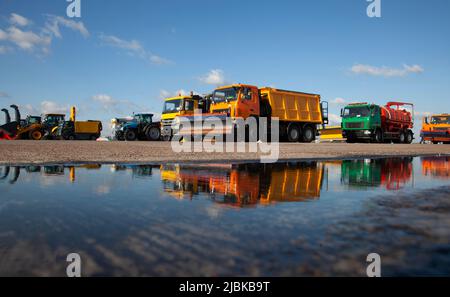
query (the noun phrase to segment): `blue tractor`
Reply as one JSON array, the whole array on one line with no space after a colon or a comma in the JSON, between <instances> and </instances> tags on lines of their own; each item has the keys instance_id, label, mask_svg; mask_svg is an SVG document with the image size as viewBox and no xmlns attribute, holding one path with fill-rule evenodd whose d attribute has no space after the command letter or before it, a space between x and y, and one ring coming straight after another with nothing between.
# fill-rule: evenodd
<instances>
[{"instance_id":1,"label":"blue tractor","mask_svg":"<svg viewBox=\"0 0 450 297\"><path fill-rule=\"evenodd\" d=\"M124 121L115 131L115 138L118 140L134 141L139 140L160 141L161 137L161 133L160 122L153 122L153 114L134 114L132 121Z\"/></svg>"}]
</instances>

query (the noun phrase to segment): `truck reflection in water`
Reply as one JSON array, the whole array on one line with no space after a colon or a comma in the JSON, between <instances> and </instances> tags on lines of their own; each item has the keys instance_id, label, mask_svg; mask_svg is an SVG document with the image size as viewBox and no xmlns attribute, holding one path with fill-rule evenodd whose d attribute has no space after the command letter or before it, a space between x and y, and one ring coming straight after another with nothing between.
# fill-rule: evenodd
<instances>
[{"instance_id":1,"label":"truck reflection in water","mask_svg":"<svg viewBox=\"0 0 450 297\"><path fill-rule=\"evenodd\" d=\"M101 168L101 164L85 164L87 165L70 166L58 165L44 166L8 166L0 167L0 181L5 180L9 180L9 184L13 184L17 182L23 169L27 174L32 174L39 173L45 176L51 177L64 176L66 173L66 168L69 173L69 179L72 183L76 183L76 168L88 170L97 170ZM11 175L11 167L13 168L13 172Z\"/></svg>"},{"instance_id":2,"label":"truck reflection in water","mask_svg":"<svg viewBox=\"0 0 450 297\"><path fill-rule=\"evenodd\" d=\"M443 179L450 179L450 157L423 157L421 158L422 166L422 174L425 176L429 176L434 178Z\"/></svg>"},{"instance_id":3,"label":"truck reflection in water","mask_svg":"<svg viewBox=\"0 0 450 297\"><path fill-rule=\"evenodd\" d=\"M191 199L200 194L208 194L212 201L219 203L237 207L250 206L260 204L270 204L276 202L289 202L310 200L319 198L324 176L324 164L317 162L303 163L273 164L248 164L228 165L222 164L200 165L161 165L161 175L164 191L174 197L180 199L187 198Z\"/></svg>"},{"instance_id":4,"label":"truck reflection in water","mask_svg":"<svg viewBox=\"0 0 450 297\"><path fill-rule=\"evenodd\" d=\"M352 188L361 188L384 187L388 190L401 190L412 179L413 173L413 158L407 157L403 158L379 159L351 160L346 160L342 162L341 177L341 182L346 185Z\"/></svg>"},{"instance_id":5,"label":"truck reflection in water","mask_svg":"<svg viewBox=\"0 0 450 297\"><path fill-rule=\"evenodd\" d=\"M132 177L135 178L139 178L144 179L149 178L154 175L153 174L153 170L155 169L159 169L161 165L113 165L112 167L112 171L114 172L127 171L131 171L132 173Z\"/></svg>"}]
</instances>

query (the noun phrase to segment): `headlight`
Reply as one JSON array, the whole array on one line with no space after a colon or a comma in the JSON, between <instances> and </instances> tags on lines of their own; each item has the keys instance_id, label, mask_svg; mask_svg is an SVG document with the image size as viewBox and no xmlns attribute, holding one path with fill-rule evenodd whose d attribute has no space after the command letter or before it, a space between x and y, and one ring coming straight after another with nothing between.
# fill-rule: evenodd
<instances>
[{"instance_id":1,"label":"headlight","mask_svg":"<svg viewBox=\"0 0 450 297\"><path fill-rule=\"evenodd\" d=\"M175 119L173 121L173 125L177 126L181 124L181 119L179 117L175 117Z\"/></svg>"},{"instance_id":2,"label":"headlight","mask_svg":"<svg viewBox=\"0 0 450 297\"><path fill-rule=\"evenodd\" d=\"M364 132L365 135L370 135L371 133L371 131L369 130L367 130L365 131Z\"/></svg>"}]
</instances>

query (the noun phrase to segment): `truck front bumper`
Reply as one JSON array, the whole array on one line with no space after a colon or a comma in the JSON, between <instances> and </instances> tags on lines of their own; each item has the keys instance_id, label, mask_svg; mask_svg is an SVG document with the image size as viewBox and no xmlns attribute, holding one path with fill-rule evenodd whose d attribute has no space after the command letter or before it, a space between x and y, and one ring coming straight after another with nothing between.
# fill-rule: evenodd
<instances>
[{"instance_id":1,"label":"truck front bumper","mask_svg":"<svg viewBox=\"0 0 450 297\"><path fill-rule=\"evenodd\" d=\"M343 137L346 138L366 139L368 140L372 139L373 135L373 132L370 130L343 130Z\"/></svg>"},{"instance_id":2,"label":"truck front bumper","mask_svg":"<svg viewBox=\"0 0 450 297\"><path fill-rule=\"evenodd\" d=\"M420 135L423 140L428 141L439 141L446 142L450 141L450 135L449 131L421 131L421 133Z\"/></svg>"}]
</instances>

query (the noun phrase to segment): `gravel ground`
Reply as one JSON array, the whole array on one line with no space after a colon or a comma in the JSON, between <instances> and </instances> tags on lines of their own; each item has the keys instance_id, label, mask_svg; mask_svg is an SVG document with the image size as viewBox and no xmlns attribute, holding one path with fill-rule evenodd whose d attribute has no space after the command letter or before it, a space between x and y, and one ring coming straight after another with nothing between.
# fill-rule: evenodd
<instances>
[{"instance_id":1,"label":"gravel ground","mask_svg":"<svg viewBox=\"0 0 450 297\"><path fill-rule=\"evenodd\" d=\"M251 152L241 153L209 153L205 152L195 153L175 153L172 149L171 144L166 142L105 142L69 141L42 141L38 142L28 141L0 141L0 165L38 164L47 163L89 163L93 162L106 163L137 163L168 162L173 161L177 162L208 161L241 161L260 160L261 156L268 154ZM337 159L367 157L437 155L450 155L450 145L423 145L419 144L405 145L383 144L351 144L341 143L299 144L281 143L279 147L279 160Z\"/></svg>"}]
</instances>

